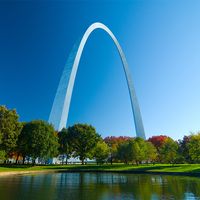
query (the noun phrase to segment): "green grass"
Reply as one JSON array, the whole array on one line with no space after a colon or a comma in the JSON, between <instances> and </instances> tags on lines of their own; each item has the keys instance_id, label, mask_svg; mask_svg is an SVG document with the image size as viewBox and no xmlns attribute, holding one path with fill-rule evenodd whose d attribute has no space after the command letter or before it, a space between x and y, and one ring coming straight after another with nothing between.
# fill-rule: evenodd
<instances>
[{"instance_id":1,"label":"green grass","mask_svg":"<svg viewBox=\"0 0 200 200\"><path fill-rule=\"evenodd\" d=\"M131 172L158 173L165 173L174 174L172 173L178 174L176 173L183 174L193 174L200 175L200 164L178 164L174 165L166 164L154 164L156 165L149 164L147 165L145 164L137 166L135 165L115 164L111 165L110 164L98 165L93 164L83 165L75 164L77 165L45 165L41 166L15 165L0 165L0 174L1 172L26 171L42 171L40 170L47 171L52 171L50 170L58 171L62 171L60 170L67 171L114 171Z\"/></svg>"}]
</instances>

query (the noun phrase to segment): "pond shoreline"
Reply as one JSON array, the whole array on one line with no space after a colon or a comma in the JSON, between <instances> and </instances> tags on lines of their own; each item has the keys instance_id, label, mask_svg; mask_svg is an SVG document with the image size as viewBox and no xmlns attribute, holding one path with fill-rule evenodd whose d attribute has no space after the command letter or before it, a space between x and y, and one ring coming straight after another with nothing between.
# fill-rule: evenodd
<instances>
[{"instance_id":1,"label":"pond shoreline","mask_svg":"<svg viewBox=\"0 0 200 200\"><path fill-rule=\"evenodd\" d=\"M20 175L39 174L58 173L114 173L133 174L145 174L158 175L162 175L179 176L185 176L200 177L200 173L198 171L197 173L193 172L166 172L154 171L136 170L99 170L93 169L95 170L89 169L45 169L43 170L28 170L10 171L6 171L0 172L0 177L5 176Z\"/></svg>"}]
</instances>

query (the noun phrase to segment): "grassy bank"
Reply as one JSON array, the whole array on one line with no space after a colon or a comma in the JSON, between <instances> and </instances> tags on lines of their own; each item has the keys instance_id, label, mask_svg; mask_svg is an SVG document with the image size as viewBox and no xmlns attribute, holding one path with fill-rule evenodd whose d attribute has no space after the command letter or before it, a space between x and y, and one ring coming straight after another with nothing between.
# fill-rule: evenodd
<instances>
[{"instance_id":1,"label":"grassy bank","mask_svg":"<svg viewBox=\"0 0 200 200\"><path fill-rule=\"evenodd\" d=\"M4 174L4 172L16 172L16 174L19 172L28 172L35 171L33 172L41 171L48 172L55 171L53 172L66 171L76 171L103 172L116 172L137 173L153 173L172 174L187 175L191 175L200 176L200 164L180 164L172 165L168 164L144 165L135 166L135 165L113 164L114 165L107 164L101 165L89 164L87 165L50 165L40 166L14 165L0 166L0 173Z\"/></svg>"}]
</instances>

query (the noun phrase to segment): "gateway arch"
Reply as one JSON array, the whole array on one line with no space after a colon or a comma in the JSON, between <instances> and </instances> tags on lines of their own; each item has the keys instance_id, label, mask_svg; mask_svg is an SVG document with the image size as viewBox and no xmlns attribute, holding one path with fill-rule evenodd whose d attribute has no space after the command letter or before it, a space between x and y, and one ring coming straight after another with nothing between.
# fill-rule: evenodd
<instances>
[{"instance_id":1,"label":"gateway arch","mask_svg":"<svg viewBox=\"0 0 200 200\"><path fill-rule=\"evenodd\" d=\"M88 27L81 40L76 43L71 51L66 64L60 80L59 84L53 104L49 118L49 123L53 124L54 128L59 131L63 128L66 127L70 105L71 98L75 79L82 53L87 40L92 32L97 29L101 29L105 31L112 39L116 46L122 62L124 71L126 78L127 83L131 102L132 110L135 124L136 134L137 137L145 138L145 134L141 115L140 110L135 91L133 83L127 61L120 45L118 41L114 35L108 27L101 23L97 22Z\"/></svg>"}]
</instances>

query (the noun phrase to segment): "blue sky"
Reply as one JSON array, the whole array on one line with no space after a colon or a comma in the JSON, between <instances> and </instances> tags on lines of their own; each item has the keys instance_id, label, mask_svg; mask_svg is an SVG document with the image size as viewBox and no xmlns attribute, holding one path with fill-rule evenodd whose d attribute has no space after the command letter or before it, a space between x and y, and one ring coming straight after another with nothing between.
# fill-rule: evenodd
<instances>
[{"instance_id":1,"label":"blue sky","mask_svg":"<svg viewBox=\"0 0 200 200\"><path fill-rule=\"evenodd\" d=\"M61 74L69 53L74 43L84 32L91 23L98 21L103 23L109 27L118 39L126 55L132 74L140 106L147 138L153 135L166 134L175 139L179 139L190 132L200 130L200 16L200 1L166 0L155 1L147 0L141 1L90 1L42 2L0 2L0 104L6 105L10 108L16 108L20 116L20 121L29 121L35 119L41 119L48 120L49 115ZM110 135L120 135L135 136L135 131L128 91L121 62L113 42L103 31L98 30L92 34L87 43L80 63L70 108L69 125L79 122L91 123L103 137Z\"/></svg>"}]
</instances>

